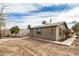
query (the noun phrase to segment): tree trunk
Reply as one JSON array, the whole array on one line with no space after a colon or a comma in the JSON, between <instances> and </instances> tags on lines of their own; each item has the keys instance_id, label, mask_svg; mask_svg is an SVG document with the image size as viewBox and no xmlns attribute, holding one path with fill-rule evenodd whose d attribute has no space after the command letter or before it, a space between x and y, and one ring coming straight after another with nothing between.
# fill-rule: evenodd
<instances>
[{"instance_id":1,"label":"tree trunk","mask_svg":"<svg viewBox=\"0 0 79 59\"><path fill-rule=\"evenodd\" d=\"M17 34L15 34L15 37L17 37Z\"/></svg>"}]
</instances>

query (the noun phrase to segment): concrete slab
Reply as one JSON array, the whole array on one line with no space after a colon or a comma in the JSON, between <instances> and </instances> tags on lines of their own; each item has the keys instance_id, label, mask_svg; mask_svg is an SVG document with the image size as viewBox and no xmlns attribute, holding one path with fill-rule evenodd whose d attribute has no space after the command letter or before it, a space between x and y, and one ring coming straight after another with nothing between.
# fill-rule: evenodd
<instances>
[{"instance_id":1,"label":"concrete slab","mask_svg":"<svg viewBox=\"0 0 79 59\"><path fill-rule=\"evenodd\" d=\"M32 39L34 39L42 41L54 43L62 45L71 46L72 42L75 40L76 36L76 34L75 34L70 38L69 38L62 42L56 41L52 41L43 39L35 38L32 37Z\"/></svg>"},{"instance_id":2,"label":"concrete slab","mask_svg":"<svg viewBox=\"0 0 79 59\"><path fill-rule=\"evenodd\" d=\"M36 39L37 40L46 42L53 43L66 46L68 46L70 45L64 44L61 42L57 41L53 41L42 39L32 37L32 39Z\"/></svg>"},{"instance_id":3,"label":"concrete slab","mask_svg":"<svg viewBox=\"0 0 79 59\"><path fill-rule=\"evenodd\" d=\"M71 45L74 40L75 40L76 36L76 35L75 33L72 37L67 39L63 42L62 43L62 44Z\"/></svg>"}]
</instances>

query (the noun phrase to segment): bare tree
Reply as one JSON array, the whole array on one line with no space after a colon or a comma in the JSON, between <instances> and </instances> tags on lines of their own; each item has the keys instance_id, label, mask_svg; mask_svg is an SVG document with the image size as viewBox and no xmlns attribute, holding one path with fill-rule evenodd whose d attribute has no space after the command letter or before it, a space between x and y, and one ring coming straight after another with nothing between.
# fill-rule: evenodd
<instances>
[{"instance_id":1,"label":"bare tree","mask_svg":"<svg viewBox=\"0 0 79 59\"><path fill-rule=\"evenodd\" d=\"M2 38L3 34L2 36L3 30L2 32L2 27L4 27L4 34L5 32L5 17L8 12L7 10L7 12L5 11L7 6L6 4L2 3L0 3L0 38Z\"/></svg>"}]
</instances>

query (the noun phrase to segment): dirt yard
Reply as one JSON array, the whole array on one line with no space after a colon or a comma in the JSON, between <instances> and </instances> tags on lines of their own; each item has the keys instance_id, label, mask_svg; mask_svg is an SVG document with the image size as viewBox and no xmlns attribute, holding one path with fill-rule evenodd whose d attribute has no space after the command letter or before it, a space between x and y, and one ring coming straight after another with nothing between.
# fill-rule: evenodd
<instances>
[{"instance_id":1,"label":"dirt yard","mask_svg":"<svg viewBox=\"0 0 79 59\"><path fill-rule=\"evenodd\" d=\"M12 40L5 42L2 44L0 44L0 55L3 56L8 56L6 55L11 56L73 56L74 55L79 56L79 39L75 39L75 40L70 47L68 46L60 45L52 43L44 42L32 39L26 39L22 40Z\"/></svg>"}]
</instances>

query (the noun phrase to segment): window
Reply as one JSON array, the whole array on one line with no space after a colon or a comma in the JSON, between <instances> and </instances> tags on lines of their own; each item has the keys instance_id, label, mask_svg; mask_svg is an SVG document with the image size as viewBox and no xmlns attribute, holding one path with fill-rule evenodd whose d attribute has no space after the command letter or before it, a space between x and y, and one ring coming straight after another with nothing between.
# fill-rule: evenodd
<instances>
[{"instance_id":1,"label":"window","mask_svg":"<svg viewBox=\"0 0 79 59\"><path fill-rule=\"evenodd\" d=\"M38 35L41 34L41 30L42 32L41 28L37 28L37 33Z\"/></svg>"}]
</instances>

